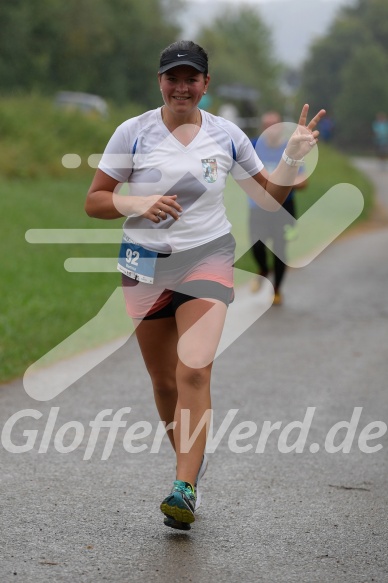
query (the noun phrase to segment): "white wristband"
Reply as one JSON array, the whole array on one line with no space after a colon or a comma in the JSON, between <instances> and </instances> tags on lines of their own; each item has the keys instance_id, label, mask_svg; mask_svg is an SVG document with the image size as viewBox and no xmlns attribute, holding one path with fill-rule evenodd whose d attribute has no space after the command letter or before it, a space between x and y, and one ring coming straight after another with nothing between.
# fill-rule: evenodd
<instances>
[{"instance_id":1,"label":"white wristband","mask_svg":"<svg viewBox=\"0 0 388 583\"><path fill-rule=\"evenodd\" d=\"M282 155L282 157L283 161L290 166L294 167L296 166L300 166L304 164L304 158L297 160L291 158L287 155L285 149Z\"/></svg>"}]
</instances>

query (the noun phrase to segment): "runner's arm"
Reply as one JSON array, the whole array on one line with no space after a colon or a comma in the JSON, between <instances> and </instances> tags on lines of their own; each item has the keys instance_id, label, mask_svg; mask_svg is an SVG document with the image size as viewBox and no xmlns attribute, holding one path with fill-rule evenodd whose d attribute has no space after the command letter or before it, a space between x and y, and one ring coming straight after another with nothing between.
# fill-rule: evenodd
<instances>
[{"instance_id":1,"label":"runner's arm","mask_svg":"<svg viewBox=\"0 0 388 583\"><path fill-rule=\"evenodd\" d=\"M109 220L133 215L136 216L142 216L156 223L170 215L177 220L182 209L176 200L177 195L169 196L151 195L146 197L136 196L125 196L118 194L120 188L122 183L111 177L101 170L97 169L91 185L87 194L85 205L85 211L91 217Z\"/></svg>"}]
</instances>

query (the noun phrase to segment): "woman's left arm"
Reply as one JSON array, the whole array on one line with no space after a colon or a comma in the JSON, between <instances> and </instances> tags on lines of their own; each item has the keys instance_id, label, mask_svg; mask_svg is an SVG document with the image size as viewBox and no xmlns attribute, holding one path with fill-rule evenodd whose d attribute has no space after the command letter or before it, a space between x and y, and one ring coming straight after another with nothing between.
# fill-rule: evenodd
<instances>
[{"instance_id":1,"label":"woman's left arm","mask_svg":"<svg viewBox=\"0 0 388 583\"><path fill-rule=\"evenodd\" d=\"M297 180L299 168L303 161L304 156L309 153L318 141L319 131L315 129L319 122L326 113L323 109L306 125L309 107L307 104L303 106L298 125L288 142L283 156L275 170L270 174L264 169L252 177L253 178L238 181L240 185L249 196L260 206L270 211L275 211L283 204L294 185Z\"/></svg>"}]
</instances>

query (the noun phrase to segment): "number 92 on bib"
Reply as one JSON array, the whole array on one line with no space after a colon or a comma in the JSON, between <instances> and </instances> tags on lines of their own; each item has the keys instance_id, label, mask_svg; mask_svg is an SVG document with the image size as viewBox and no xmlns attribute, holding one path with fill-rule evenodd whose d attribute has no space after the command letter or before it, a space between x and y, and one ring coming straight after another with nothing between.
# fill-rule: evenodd
<instances>
[{"instance_id":1,"label":"number 92 on bib","mask_svg":"<svg viewBox=\"0 0 388 583\"><path fill-rule=\"evenodd\" d=\"M130 238L125 235L123 237L119 255L117 269L126 276L141 282L152 284L154 280L155 266L158 253L157 252L148 250L132 241Z\"/></svg>"}]
</instances>

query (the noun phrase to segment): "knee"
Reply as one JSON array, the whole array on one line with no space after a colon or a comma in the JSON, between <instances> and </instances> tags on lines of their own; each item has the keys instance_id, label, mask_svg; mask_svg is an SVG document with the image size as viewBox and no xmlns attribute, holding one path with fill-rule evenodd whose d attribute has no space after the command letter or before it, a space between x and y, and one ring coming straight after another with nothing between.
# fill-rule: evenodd
<instances>
[{"instance_id":1,"label":"knee","mask_svg":"<svg viewBox=\"0 0 388 583\"><path fill-rule=\"evenodd\" d=\"M176 377L175 374L159 370L151 371L149 369L148 373L149 372L152 382L153 389L155 393L162 397L167 397L172 395L176 393L177 389Z\"/></svg>"},{"instance_id":2,"label":"knee","mask_svg":"<svg viewBox=\"0 0 388 583\"><path fill-rule=\"evenodd\" d=\"M188 367L184 365L179 365L177 371L178 385L189 386L194 389L199 389L206 388L210 385L210 380L211 366L203 368L194 368Z\"/></svg>"},{"instance_id":3,"label":"knee","mask_svg":"<svg viewBox=\"0 0 388 583\"><path fill-rule=\"evenodd\" d=\"M196 350L191 347L188 342L183 343L183 342L178 345L178 353L181 364L185 368L193 371L193 376L196 376L195 371L200 375L206 375L211 368L214 360L218 344L218 338L211 341L208 346L204 346Z\"/></svg>"}]
</instances>

